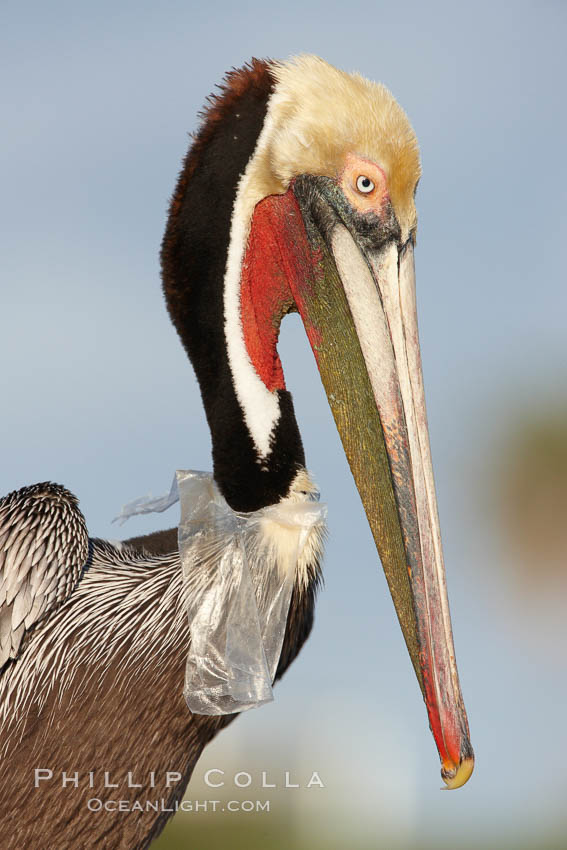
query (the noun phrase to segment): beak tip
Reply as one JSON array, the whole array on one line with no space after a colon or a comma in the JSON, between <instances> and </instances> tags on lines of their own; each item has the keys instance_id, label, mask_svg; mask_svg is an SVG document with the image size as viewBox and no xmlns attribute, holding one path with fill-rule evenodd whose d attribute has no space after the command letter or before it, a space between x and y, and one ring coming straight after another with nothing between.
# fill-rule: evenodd
<instances>
[{"instance_id":1,"label":"beak tip","mask_svg":"<svg viewBox=\"0 0 567 850\"><path fill-rule=\"evenodd\" d=\"M463 786L469 779L472 774L474 767L474 755L463 758L457 768L451 762L450 767L444 763L441 772L442 779L445 783L445 788L442 790L452 790Z\"/></svg>"}]
</instances>

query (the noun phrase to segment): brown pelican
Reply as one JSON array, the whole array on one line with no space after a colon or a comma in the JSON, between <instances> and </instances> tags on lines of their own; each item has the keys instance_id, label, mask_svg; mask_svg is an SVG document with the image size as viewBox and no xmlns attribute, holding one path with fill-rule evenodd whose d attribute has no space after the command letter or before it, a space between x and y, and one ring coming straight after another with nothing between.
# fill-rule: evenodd
<instances>
[{"instance_id":1,"label":"brown pelican","mask_svg":"<svg viewBox=\"0 0 567 850\"><path fill-rule=\"evenodd\" d=\"M416 231L415 190L421 172L417 141L405 114L385 87L340 71L311 55L284 62L256 62L228 74L219 94L212 98L185 160L172 201L162 249L163 287L168 310L197 374L212 438L215 482L225 507L240 523L264 511L310 504L314 491L276 346L281 319L292 310L301 315L381 559L440 755L443 779L450 788L465 784L473 769L473 756L455 662L428 438L417 328L413 261ZM18 490L0 501L0 635L2 658L2 833L4 846L146 848L171 814L143 808L149 793L170 808L181 797L204 745L236 715L192 713L183 698L183 682L193 635L185 607L196 612L232 537L202 525L188 541L189 571L182 577L177 528L116 544L89 538L75 498L63 488L48 483ZM323 521L313 522L292 564L292 590L276 676L281 677L309 635L320 568ZM276 520L246 525L259 609L268 581L290 557L286 523ZM129 812L91 812L86 801L104 795L105 775L120 780L120 798L129 801Z\"/></svg>"}]
</instances>

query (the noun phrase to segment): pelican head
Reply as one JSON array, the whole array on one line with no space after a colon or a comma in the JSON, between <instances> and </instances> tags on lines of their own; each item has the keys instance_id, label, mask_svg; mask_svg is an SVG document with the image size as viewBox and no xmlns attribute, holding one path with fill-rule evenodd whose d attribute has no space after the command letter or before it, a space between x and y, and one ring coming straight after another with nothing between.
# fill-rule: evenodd
<instances>
[{"instance_id":1,"label":"pelican head","mask_svg":"<svg viewBox=\"0 0 567 850\"><path fill-rule=\"evenodd\" d=\"M419 347L415 295L414 254L417 220L414 198L420 174L419 146L407 116L384 86L338 70L315 56L302 56L286 62L259 62L229 74L219 95L213 98L185 161L173 199L162 249L163 283L168 308L197 373L212 436L215 479L230 506L237 511L253 511L308 488L303 449L276 345L282 317L295 310L301 315L350 467L366 512L421 691L441 761L442 778L450 789L468 781L474 760L455 660L429 442Z\"/></svg>"}]
</instances>

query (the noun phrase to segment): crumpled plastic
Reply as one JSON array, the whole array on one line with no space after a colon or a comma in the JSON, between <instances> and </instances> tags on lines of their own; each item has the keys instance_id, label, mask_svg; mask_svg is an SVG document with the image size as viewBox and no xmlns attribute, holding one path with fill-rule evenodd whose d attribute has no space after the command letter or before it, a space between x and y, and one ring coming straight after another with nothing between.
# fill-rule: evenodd
<instances>
[{"instance_id":1,"label":"crumpled plastic","mask_svg":"<svg viewBox=\"0 0 567 850\"><path fill-rule=\"evenodd\" d=\"M181 509L178 538L191 640L186 664L184 697L192 713L211 715L228 714L253 708L274 700L272 688L281 652L298 561L312 528L326 519L326 506L314 501L284 502L249 513L237 513L230 508L209 473L178 470L168 495L157 499L138 499L124 507L118 519L124 522L132 515L164 510L180 499Z\"/></svg>"}]
</instances>

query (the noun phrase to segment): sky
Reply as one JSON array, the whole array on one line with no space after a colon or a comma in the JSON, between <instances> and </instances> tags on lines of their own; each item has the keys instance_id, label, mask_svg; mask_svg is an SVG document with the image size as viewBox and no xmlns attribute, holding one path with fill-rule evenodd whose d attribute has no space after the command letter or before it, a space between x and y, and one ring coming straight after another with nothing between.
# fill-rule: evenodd
<instances>
[{"instance_id":1,"label":"sky","mask_svg":"<svg viewBox=\"0 0 567 850\"><path fill-rule=\"evenodd\" d=\"M177 523L177 515L137 519L121 530L110 521L131 498L166 492L176 468L211 469L210 441L194 376L163 306L158 257L168 203L199 109L227 70L255 56L281 58L307 51L387 84L410 117L420 142L424 170L418 192L417 288L424 375L457 655L478 766L468 786L452 794L440 794L437 755L364 514L298 316L285 319L279 349L306 450L308 464L329 507L330 533L314 634L276 691L276 703L242 717L206 752L203 763L244 769L267 762L277 770L322 771L327 787L318 801L301 789L293 804L298 823L317 817L413 840L420 833L435 843L462 829L481 838L530 836L565 825L565 651L567 643L560 596L544 582L526 599L499 531L491 500L498 488L497 461L510 433L534 413L565 401L567 373L565 264L562 251L566 235L565 3L561 2L389 3L262 3L72 2L3 4L0 63L4 86L1 148L0 491L47 479L66 484L79 498L92 535L119 538Z\"/></svg>"}]
</instances>

